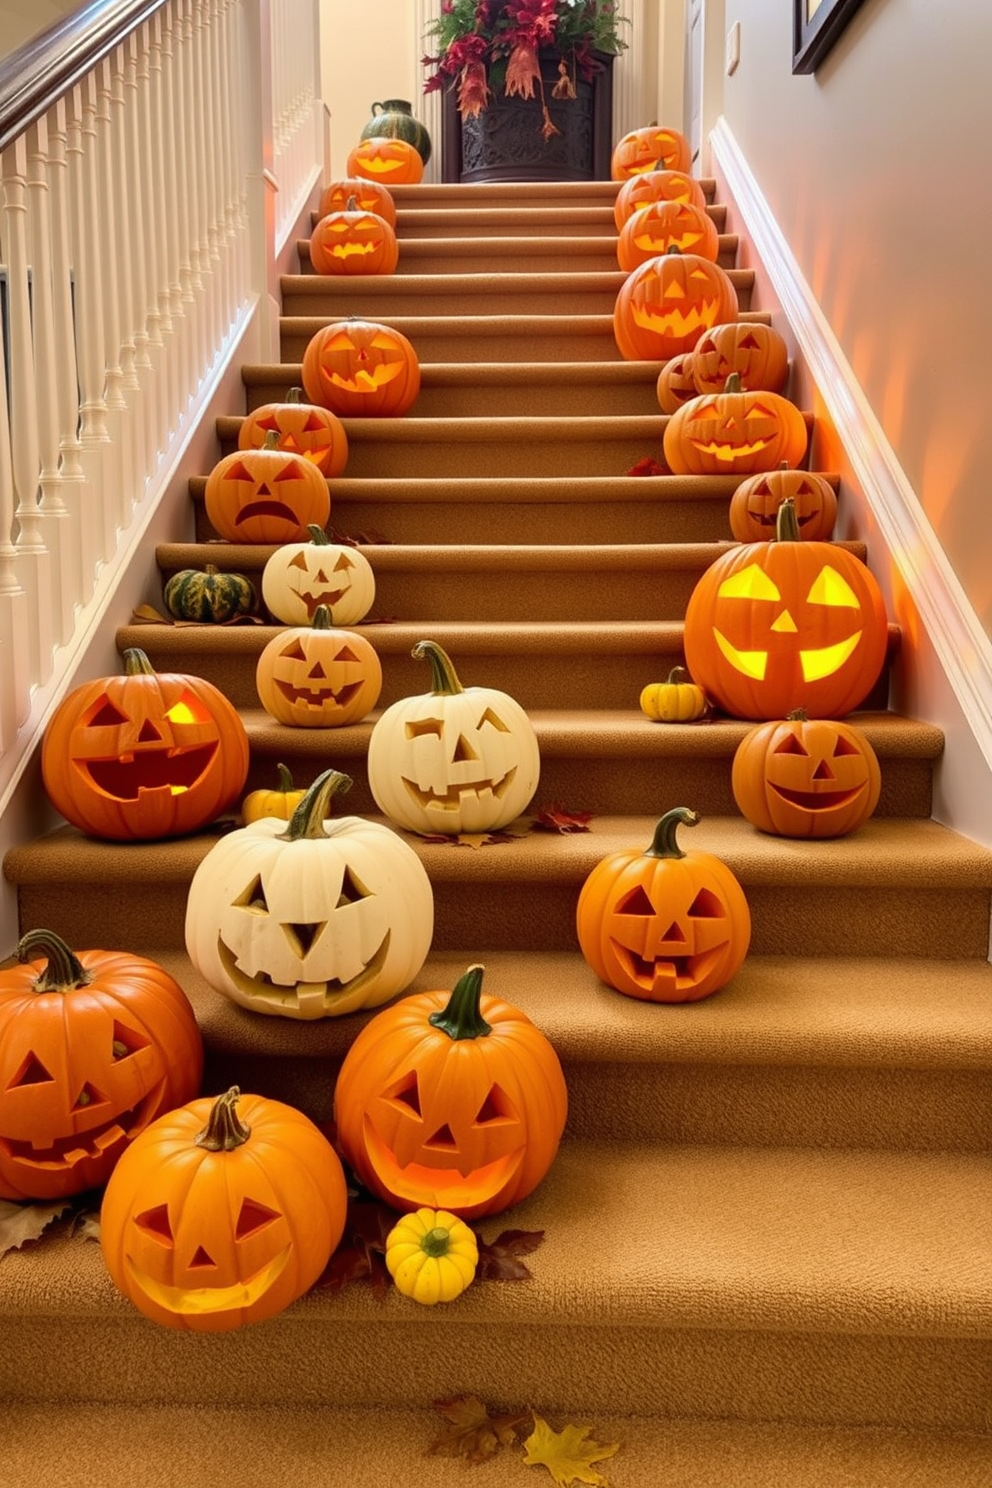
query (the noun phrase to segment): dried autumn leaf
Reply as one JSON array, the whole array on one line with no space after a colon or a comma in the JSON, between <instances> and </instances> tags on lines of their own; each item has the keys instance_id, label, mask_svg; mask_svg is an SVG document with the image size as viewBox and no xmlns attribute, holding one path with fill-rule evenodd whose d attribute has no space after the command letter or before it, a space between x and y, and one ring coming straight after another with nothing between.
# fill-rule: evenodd
<instances>
[{"instance_id":1,"label":"dried autumn leaf","mask_svg":"<svg viewBox=\"0 0 992 1488\"><path fill-rule=\"evenodd\" d=\"M505 1230L491 1242L486 1242L477 1234L479 1258L476 1275L480 1280L523 1280L532 1279L532 1273L529 1268L520 1258L535 1251L545 1239L545 1231L529 1232L518 1230Z\"/></svg>"},{"instance_id":2,"label":"dried autumn leaf","mask_svg":"<svg viewBox=\"0 0 992 1488\"><path fill-rule=\"evenodd\" d=\"M526 1422L531 1413L527 1411L493 1415L479 1399L471 1394L434 1402L435 1407L449 1422L449 1428L428 1447L427 1455L461 1456L474 1463L489 1459L503 1446L513 1445L520 1427Z\"/></svg>"},{"instance_id":3,"label":"dried autumn leaf","mask_svg":"<svg viewBox=\"0 0 992 1488\"><path fill-rule=\"evenodd\" d=\"M625 472L629 476L654 476L669 474L667 467L659 463L654 457L644 456Z\"/></svg>"},{"instance_id":4,"label":"dried autumn leaf","mask_svg":"<svg viewBox=\"0 0 992 1488\"><path fill-rule=\"evenodd\" d=\"M619 1443L601 1444L587 1439L593 1427L568 1425L558 1434L546 1422L534 1412L535 1429L525 1443L525 1465L545 1465L556 1482L564 1488L575 1482L608 1488L607 1480L594 1469L593 1463L612 1457L619 1450Z\"/></svg>"},{"instance_id":5,"label":"dried autumn leaf","mask_svg":"<svg viewBox=\"0 0 992 1488\"><path fill-rule=\"evenodd\" d=\"M81 1210L73 1218L70 1229L70 1233L73 1238L100 1241L100 1216L99 1211Z\"/></svg>"},{"instance_id":6,"label":"dried autumn leaf","mask_svg":"<svg viewBox=\"0 0 992 1488\"><path fill-rule=\"evenodd\" d=\"M345 1229L342 1239L316 1284L318 1288L338 1291L353 1281L369 1279L376 1295L383 1296L390 1281L384 1259L387 1237L397 1218L396 1213L375 1199L358 1199L349 1201Z\"/></svg>"},{"instance_id":7,"label":"dried autumn leaf","mask_svg":"<svg viewBox=\"0 0 992 1488\"><path fill-rule=\"evenodd\" d=\"M560 803L554 803L538 809L535 815L534 822L535 829L565 833L584 832L589 830L588 824L594 814L590 812L568 810Z\"/></svg>"},{"instance_id":8,"label":"dried autumn leaf","mask_svg":"<svg viewBox=\"0 0 992 1488\"><path fill-rule=\"evenodd\" d=\"M0 1201L0 1256L39 1238L52 1223L72 1209L72 1203L66 1201L47 1204L19 1203Z\"/></svg>"}]
</instances>

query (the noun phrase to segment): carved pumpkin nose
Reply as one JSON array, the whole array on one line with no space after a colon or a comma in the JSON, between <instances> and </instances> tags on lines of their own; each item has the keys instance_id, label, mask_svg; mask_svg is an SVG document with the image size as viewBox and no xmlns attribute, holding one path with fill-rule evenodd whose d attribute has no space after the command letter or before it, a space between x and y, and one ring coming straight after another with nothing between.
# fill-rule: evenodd
<instances>
[{"instance_id":1,"label":"carved pumpkin nose","mask_svg":"<svg viewBox=\"0 0 992 1488\"><path fill-rule=\"evenodd\" d=\"M779 633L796 633L798 628L789 611L785 608L770 627L772 631Z\"/></svg>"},{"instance_id":2,"label":"carved pumpkin nose","mask_svg":"<svg viewBox=\"0 0 992 1488\"><path fill-rule=\"evenodd\" d=\"M150 720L146 719L142 725L138 737L138 743L160 743L162 740L162 734Z\"/></svg>"},{"instance_id":3,"label":"carved pumpkin nose","mask_svg":"<svg viewBox=\"0 0 992 1488\"><path fill-rule=\"evenodd\" d=\"M821 761L813 773L812 778L815 781L832 781L836 778L834 773L826 759Z\"/></svg>"}]
</instances>

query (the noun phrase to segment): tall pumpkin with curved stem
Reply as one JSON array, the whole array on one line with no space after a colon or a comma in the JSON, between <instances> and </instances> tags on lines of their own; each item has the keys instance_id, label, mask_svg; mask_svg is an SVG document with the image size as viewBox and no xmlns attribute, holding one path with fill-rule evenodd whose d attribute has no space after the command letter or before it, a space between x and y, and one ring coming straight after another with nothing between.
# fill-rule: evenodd
<instances>
[{"instance_id":1,"label":"tall pumpkin with curved stem","mask_svg":"<svg viewBox=\"0 0 992 1488\"><path fill-rule=\"evenodd\" d=\"M430 662L433 686L429 693L397 701L384 711L373 727L368 747L367 770L371 791L381 810L399 825L414 831L452 833L492 831L513 821L529 804L536 788L540 769L539 747L532 723L522 706L502 690L486 687L463 687L446 652L432 640L421 640L413 647L412 656Z\"/></svg>"},{"instance_id":2,"label":"tall pumpkin with curved stem","mask_svg":"<svg viewBox=\"0 0 992 1488\"><path fill-rule=\"evenodd\" d=\"M561 1066L552 1044L520 1009L482 992L483 966L470 966L450 992L434 990L413 994L380 1011L360 1032L343 1060L335 1088L334 1115L340 1147L362 1182L379 1197L400 1210L438 1207L466 1219L496 1213L525 1198L544 1178L556 1155L567 1113L567 1092Z\"/></svg>"},{"instance_id":3,"label":"tall pumpkin with curved stem","mask_svg":"<svg viewBox=\"0 0 992 1488\"><path fill-rule=\"evenodd\" d=\"M685 807L676 807L658 821L650 847L611 853L593 868L582 887L577 905L576 926L581 953L600 979L629 996L650 1002L680 1003L697 1001L712 994L729 981L745 959L750 940L750 912L744 892L732 870L715 854L683 851L677 840L677 827L698 825L699 814Z\"/></svg>"},{"instance_id":4,"label":"tall pumpkin with curved stem","mask_svg":"<svg viewBox=\"0 0 992 1488\"><path fill-rule=\"evenodd\" d=\"M189 889L185 926L186 947L193 965L213 988L250 1011L306 1020L335 1016L378 1005L408 987L425 960L433 936L434 908L432 887L418 856L402 837L383 824L354 817L329 818L333 796L350 788L351 778L330 768L315 779L287 823L273 816L257 820L218 839L195 870Z\"/></svg>"}]
</instances>

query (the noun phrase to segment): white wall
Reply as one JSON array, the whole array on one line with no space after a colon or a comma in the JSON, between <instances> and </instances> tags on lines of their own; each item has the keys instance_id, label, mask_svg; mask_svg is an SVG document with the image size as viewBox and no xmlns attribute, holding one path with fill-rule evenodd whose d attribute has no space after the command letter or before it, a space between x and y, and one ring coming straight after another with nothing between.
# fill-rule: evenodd
<instances>
[{"instance_id":1,"label":"white wall","mask_svg":"<svg viewBox=\"0 0 992 1488\"><path fill-rule=\"evenodd\" d=\"M414 115L423 120L422 107L424 71L418 63L425 50L422 37L416 35L416 6L411 0L321 0L322 92L330 113L330 165L332 176L346 174L347 155L359 140L362 127L370 120L372 102L398 98L410 101Z\"/></svg>"}]
</instances>

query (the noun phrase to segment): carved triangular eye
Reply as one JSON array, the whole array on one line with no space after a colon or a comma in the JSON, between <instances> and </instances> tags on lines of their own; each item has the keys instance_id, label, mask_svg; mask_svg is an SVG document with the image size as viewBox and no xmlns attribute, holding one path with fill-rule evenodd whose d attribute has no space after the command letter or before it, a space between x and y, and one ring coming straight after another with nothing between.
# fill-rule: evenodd
<instances>
[{"instance_id":1,"label":"carved triangular eye","mask_svg":"<svg viewBox=\"0 0 992 1488\"><path fill-rule=\"evenodd\" d=\"M306 573L308 565L306 555L300 551L288 563L287 567L300 569Z\"/></svg>"},{"instance_id":2,"label":"carved triangular eye","mask_svg":"<svg viewBox=\"0 0 992 1488\"><path fill-rule=\"evenodd\" d=\"M8 1089L13 1089L22 1086L52 1082L54 1078L34 1053L29 1053L17 1075L10 1082Z\"/></svg>"},{"instance_id":3,"label":"carved triangular eye","mask_svg":"<svg viewBox=\"0 0 992 1488\"><path fill-rule=\"evenodd\" d=\"M304 425L304 432L313 433L322 431L325 426L323 421L318 414L312 413L308 417Z\"/></svg>"},{"instance_id":4,"label":"carved triangular eye","mask_svg":"<svg viewBox=\"0 0 992 1488\"><path fill-rule=\"evenodd\" d=\"M131 1056L149 1046L149 1039L138 1031L123 1024L119 1020L115 1020L113 1025L112 1046L112 1053L114 1060L120 1060Z\"/></svg>"},{"instance_id":5,"label":"carved triangular eye","mask_svg":"<svg viewBox=\"0 0 992 1488\"><path fill-rule=\"evenodd\" d=\"M789 734L775 749L775 754L786 754L806 756L808 752L798 738L793 734Z\"/></svg>"},{"instance_id":6,"label":"carved triangular eye","mask_svg":"<svg viewBox=\"0 0 992 1488\"><path fill-rule=\"evenodd\" d=\"M239 461L227 470L224 480L240 481L255 484L256 478L249 470L243 461Z\"/></svg>"},{"instance_id":7,"label":"carved triangular eye","mask_svg":"<svg viewBox=\"0 0 992 1488\"><path fill-rule=\"evenodd\" d=\"M383 1098L413 1114L419 1118L422 1114L419 1090L419 1081L415 1071L411 1071L391 1089L384 1092Z\"/></svg>"},{"instance_id":8,"label":"carved triangular eye","mask_svg":"<svg viewBox=\"0 0 992 1488\"><path fill-rule=\"evenodd\" d=\"M299 640L297 640L281 653L284 659L288 659L302 661L306 661L306 654Z\"/></svg>"},{"instance_id":9,"label":"carved triangular eye","mask_svg":"<svg viewBox=\"0 0 992 1488\"><path fill-rule=\"evenodd\" d=\"M480 730L485 725L489 725L500 732L506 733L510 732L509 726L490 708L487 708L481 716L478 726Z\"/></svg>"},{"instance_id":10,"label":"carved triangular eye","mask_svg":"<svg viewBox=\"0 0 992 1488\"><path fill-rule=\"evenodd\" d=\"M349 570L355 565L345 552L339 558L335 565L335 572Z\"/></svg>"},{"instance_id":11,"label":"carved triangular eye","mask_svg":"<svg viewBox=\"0 0 992 1488\"><path fill-rule=\"evenodd\" d=\"M837 606L860 609L859 600L845 578L833 567L828 564L823 567L812 585L808 596L809 602L833 607Z\"/></svg>"},{"instance_id":12,"label":"carved triangular eye","mask_svg":"<svg viewBox=\"0 0 992 1488\"><path fill-rule=\"evenodd\" d=\"M712 918L717 919L724 918L725 912L722 902L714 892L707 888L703 888L697 894L688 911L689 918Z\"/></svg>"},{"instance_id":13,"label":"carved triangular eye","mask_svg":"<svg viewBox=\"0 0 992 1488\"><path fill-rule=\"evenodd\" d=\"M514 1120L518 1120L517 1111L504 1090L499 1085L494 1083L487 1095L475 1119L475 1125L483 1125Z\"/></svg>"},{"instance_id":14,"label":"carved triangular eye","mask_svg":"<svg viewBox=\"0 0 992 1488\"><path fill-rule=\"evenodd\" d=\"M305 478L301 468L296 461L293 461L281 469L273 478L273 484L293 480L297 481Z\"/></svg>"},{"instance_id":15,"label":"carved triangular eye","mask_svg":"<svg viewBox=\"0 0 992 1488\"><path fill-rule=\"evenodd\" d=\"M255 1233L282 1216L277 1212L256 1201L246 1198L242 1203L236 1226L236 1240L242 1240Z\"/></svg>"},{"instance_id":16,"label":"carved triangular eye","mask_svg":"<svg viewBox=\"0 0 992 1488\"><path fill-rule=\"evenodd\" d=\"M627 915L652 916L655 911L648 895L642 886L638 885L617 905L616 913Z\"/></svg>"},{"instance_id":17,"label":"carved triangular eye","mask_svg":"<svg viewBox=\"0 0 992 1488\"><path fill-rule=\"evenodd\" d=\"M435 718L408 721L405 725L405 734L408 739L412 739L426 735L434 735L440 739L443 732L443 720Z\"/></svg>"},{"instance_id":18,"label":"carved triangular eye","mask_svg":"<svg viewBox=\"0 0 992 1488\"><path fill-rule=\"evenodd\" d=\"M748 350L757 349L758 343L753 334L746 334L739 343L740 347Z\"/></svg>"},{"instance_id":19,"label":"carved triangular eye","mask_svg":"<svg viewBox=\"0 0 992 1488\"><path fill-rule=\"evenodd\" d=\"M135 1216L134 1222L137 1227L166 1245L172 1245L174 1241L173 1233L170 1224L167 1204L162 1204Z\"/></svg>"},{"instance_id":20,"label":"carved triangular eye","mask_svg":"<svg viewBox=\"0 0 992 1488\"><path fill-rule=\"evenodd\" d=\"M352 649L345 645L336 653L335 660L347 662L357 662L359 659Z\"/></svg>"},{"instance_id":21,"label":"carved triangular eye","mask_svg":"<svg viewBox=\"0 0 992 1488\"><path fill-rule=\"evenodd\" d=\"M270 913L260 875L256 875L241 894L233 901L235 906L248 909L255 913L264 914Z\"/></svg>"},{"instance_id":22,"label":"carved triangular eye","mask_svg":"<svg viewBox=\"0 0 992 1488\"><path fill-rule=\"evenodd\" d=\"M108 699L104 699L98 709L87 723L86 727L117 727L128 722L127 717Z\"/></svg>"},{"instance_id":23,"label":"carved triangular eye","mask_svg":"<svg viewBox=\"0 0 992 1488\"><path fill-rule=\"evenodd\" d=\"M842 735L838 735L836 738L833 752L835 757L842 756L859 756L861 751L855 742Z\"/></svg>"},{"instance_id":24,"label":"carved triangular eye","mask_svg":"<svg viewBox=\"0 0 992 1488\"><path fill-rule=\"evenodd\" d=\"M357 902L370 896L370 890L359 880L355 877L350 867L346 865L343 876L336 907Z\"/></svg>"}]
</instances>

